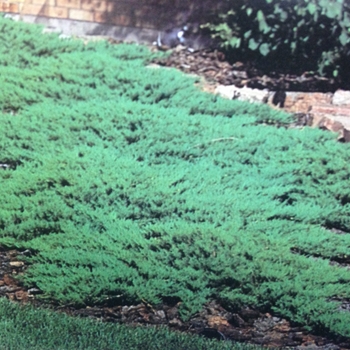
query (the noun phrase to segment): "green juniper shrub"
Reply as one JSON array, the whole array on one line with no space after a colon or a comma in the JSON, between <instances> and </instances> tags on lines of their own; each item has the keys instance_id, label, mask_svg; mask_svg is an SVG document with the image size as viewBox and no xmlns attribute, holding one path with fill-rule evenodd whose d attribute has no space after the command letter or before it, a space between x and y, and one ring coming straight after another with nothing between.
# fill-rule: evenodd
<instances>
[{"instance_id":1,"label":"green juniper shrub","mask_svg":"<svg viewBox=\"0 0 350 350\"><path fill-rule=\"evenodd\" d=\"M170 297L181 301L181 318L186 319L202 308L203 304L215 298L230 308L249 306L271 311L311 328L316 327L344 336L350 336L350 314L340 310L341 301L331 301L349 298L349 270L328 264L330 260L349 254L350 236L333 234L332 227L350 233L348 184L350 171L349 145L337 143L335 135L320 130L283 128L291 121L290 115L271 109L267 106L226 100L198 91L193 80L176 71L150 68L146 66L152 55L145 47L134 45L110 45L104 42L85 45L76 40L62 40L52 35L44 56L38 57L37 47L23 45L23 37L39 40L38 28L1 19L2 32L11 34L13 45L0 54L0 126L0 163L10 166L0 170L1 185L0 244L30 249L36 254L26 258L30 266L22 278L26 285L41 288L43 299L56 304L82 306L108 303L131 304L144 300L156 306ZM22 46L25 55L17 59Z\"/></svg>"}]
</instances>

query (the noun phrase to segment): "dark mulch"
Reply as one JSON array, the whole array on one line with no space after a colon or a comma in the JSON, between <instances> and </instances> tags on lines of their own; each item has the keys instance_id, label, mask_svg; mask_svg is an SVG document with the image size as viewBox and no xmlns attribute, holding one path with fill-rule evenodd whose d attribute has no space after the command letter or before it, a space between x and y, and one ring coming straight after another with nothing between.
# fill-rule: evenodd
<instances>
[{"instance_id":1,"label":"dark mulch","mask_svg":"<svg viewBox=\"0 0 350 350\"><path fill-rule=\"evenodd\" d=\"M264 69L260 62L250 61L246 62L236 61L231 57L218 50L200 50L194 51L190 50L185 47L178 46L177 48L170 50L170 55L166 58L156 59L152 62L161 66L177 68L186 73L191 73L205 77L208 82L225 85L234 85L238 87L246 86L251 88L266 89L273 91L292 91L315 92L333 92L340 88L346 88L340 79L337 80L320 76L309 72L291 72L272 70L270 68Z\"/></svg>"}]
</instances>

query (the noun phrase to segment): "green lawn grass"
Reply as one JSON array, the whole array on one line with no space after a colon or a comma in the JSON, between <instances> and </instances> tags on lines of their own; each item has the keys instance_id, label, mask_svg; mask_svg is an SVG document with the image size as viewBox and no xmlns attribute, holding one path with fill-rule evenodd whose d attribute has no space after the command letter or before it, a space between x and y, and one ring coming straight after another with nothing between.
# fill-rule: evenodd
<instances>
[{"instance_id":1,"label":"green lawn grass","mask_svg":"<svg viewBox=\"0 0 350 350\"><path fill-rule=\"evenodd\" d=\"M70 317L64 314L29 306L23 307L1 298L0 303L0 350L7 350L133 350L143 349L148 350L240 350L258 350L262 348L236 343L209 340L199 336L170 331L163 327L134 327L95 321L88 319Z\"/></svg>"},{"instance_id":2,"label":"green lawn grass","mask_svg":"<svg viewBox=\"0 0 350 350\"><path fill-rule=\"evenodd\" d=\"M349 254L350 233L350 146L336 142L336 135L319 130L286 128L292 117L263 105L225 100L198 90L194 85L195 80L172 69L157 69L146 67L153 55L148 48L136 45L111 45L106 42L84 43L78 40L60 40L56 35L41 35L41 28L0 19L0 163L9 166L0 170L0 244L10 247L28 248L36 253L27 260L31 265L23 277L24 284L42 289L42 299L58 304L73 304L78 307L103 303L131 304L144 300L155 306L170 298L182 301L181 318L187 319L209 301L215 299L228 308L249 306L272 312L310 328L350 337L350 313L341 310L341 301L350 297L350 272L345 268L330 265L330 260L341 259ZM343 235L332 233L332 228L344 231Z\"/></svg>"}]
</instances>

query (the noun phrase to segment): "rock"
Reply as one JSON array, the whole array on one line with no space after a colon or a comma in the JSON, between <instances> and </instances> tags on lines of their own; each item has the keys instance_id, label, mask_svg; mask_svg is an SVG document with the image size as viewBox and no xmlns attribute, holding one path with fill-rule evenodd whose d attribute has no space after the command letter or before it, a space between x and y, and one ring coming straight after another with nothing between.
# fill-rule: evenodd
<instances>
[{"instance_id":1,"label":"rock","mask_svg":"<svg viewBox=\"0 0 350 350\"><path fill-rule=\"evenodd\" d=\"M5 285L0 287L0 294L3 295L5 293L10 293L15 292L21 289L19 288L21 287L15 286L7 286Z\"/></svg>"},{"instance_id":2,"label":"rock","mask_svg":"<svg viewBox=\"0 0 350 350\"><path fill-rule=\"evenodd\" d=\"M271 329L273 329L277 322L274 321L272 317L268 318L261 318L257 319L254 323L254 325L258 332L266 332Z\"/></svg>"},{"instance_id":3,"label":"rock","mask_svg":"<svg viewBox=\"0 0 350 350\"><path fill-rule=\"evenodd\" d=\"M330 131L337 132L341 132L341 131L343 128L342 124L339 122L325 117L325 118L322 119L319 124L319 128L326 129Z\"/></svg>"},{"instance_id":4,"label":"rock","mask_svg":"<svg viewBox=\"0 0 350 350\"><path fill-rule=\"evenodd\" d=\"M312 126L313 124L313 115L310 113L294 113L295 122L294 124L295 127L299 127Z\"/></svg>"},{"instance_id":5,"label":"rock","mask_svg":"<svg viewBox=\"0 0 350 350\"><path fill-rule=\"evenodd\" d=\"M166 317L165 312L163 310L159 310L155 312L155 315L161 319L165 319Z\"/></svg>"},{"instance_id":6,"label":"rock","mask_svg":"<svg viewBox=\"0 0 350 350\"><path fill-rule=\"evenodd\" d=\"M27 290L29 296L30 295L34 295L41 294L42 292L42 291L36 288L31 288Z\"/></svg>"},{"instance_id":7,"label":"rock","mask_svg":"<svg viewBox=\"0 0 350 350\"><path fill-rule=\"evenodd\" d=\"M177 45L174 50L175 52L179 52L187 49L187 47L183 45Z\"/></svg>"},{"instance_id":8,"label":"rock","mask_svg":"<svg viewBox=\"0 0 350 350\"><path fill-rule=\"evenodd\" d=\"M334 94L332 99L332 103L335 105L350 105L350 91L340 90L339 88Z\"/></svg>"},{"instance_id":9,"label":"rock","mask_svg":"<svg viewBox=\"0 0 350 350\"><path fill-rule=\"evenodd\" d=\"M314 105L312 105L312 112L316 114L330 115L335 116L342 116L350 118L350 105L346 106L345 105L341 106L336 106L329 104L321 104L319 101L318 103L314 103Z\"/></svg>"},{"instance_id":10,"label":"rock","mask_svg":"<svg viewBox=\"0 0 350 350\"><path fill-rule=\"evenodd\" d=\"M20 290L15 292L15 296L16 300L17 300L24 301L22 302L28 301L28 293L22 290Z\"/></svg>"},{"instance_id":11,"label":"rock","mask_svg":"<svg viewBox=\"0 0 350 350\"><path fill-rule=\"evenodd\" d=\"M18 255L18 251L16 250L9 250L8 253L10 257L16 257Z\"/></svg>"},{"instance_id":12,"label":"rock","mask_svg":"<svg viewBox=\"0 0 350 350\"><path fill-rule=\"evenodd\" d=\"M294 333L302 331L303 330L299 328L295 329L291 328L290 323L286 320L282 319L282 320L278 322L274 328L274 330L280 333L281 334L288 334L292 332Z\"/></svg>"},{"instance_id":13,"label":"rock","mask_svg":"<svg viewBox=\"0 0 350 350\"><path fill-rule=\"evenodd\" d=\"M292 334L292 338L294 341L298 341L302 342L304 338L304 333L302 332L295 332L293 333Z\"/></svg>"},{"instance_id":14,"label":"rock","mask_svg":"<svg viewBox=\"0 0 350 350\"><path fill-rule=\"evenodd\" d=\"M6 297L11 301L15 301L15 294L13 293L6 293Z\"/></svg>"},{"instance_id":15,"label":"rock","mask_svg":"<svg viewBox=\"0 0 350 350\"><path fill-rule=\"evenodd\" d=\"M183 325L182 321L180 319L176 318L177 319L171 319L168 324L170 325L168 326L175 327L182 327Z\"/></svg>"},{"instance_id":16,"label":"rock","mask_svg":"<svg viewBox=\"0 0 350 350\"><path fill-rule=\"evenodd\" d=\"M225 98L232 99L236 99L242 101L255 102L266 103L268 99L270 94L268 90L262 90L249 88L244 86L243 88L236 87L235 85L220 85L216 87L215 93Z\"/></svg>"},{"instance_id":17,"label":"rock","mask_svg":"<svg viewBox=\"0 0 350 350\"><path fill-rule=\"evenodd\" d=\"M344 142L350 142L350 131L344 127L344 125L340 122L330 117L323 117L319 122L317 126L322 129L327 130L338 133L338 140Z\"/></svg>"},{"instance_id":18,"label":"rock","mask_svg":"<svg viewBox=\"0 0 350 350\"><path fill-rule=\"evenodd\" d=\"M208 316L207 319L209 327L213 328L221 326L229 326L228 320L220 316Z\"/></svg>"},{"instance_id":19,"label":"rock","mask_svg":"<svg viewBox=\"0 0 350 350\"><path fill-rule=\"evenodd\" d=\"M153 313L150 313L149 317L153 324L165 324L167 322L166 317L166 315L164 311L162 310L153 310L155 311L153 315Z\"/></svg>"},{"instance_id":20,"label":"rock","mask_svg":"<svg viewBox=\"0 0 350 350\"><path fill-rule=\"evenodd\" d=\"M217 84L214 92L216 94L218 94L222 97L229 99L233 99L234 95L234 90L237 89L237 85L238 85L236 81L234 81L231 83L235 85L231 85L220 82L218 85ZM206 79L208 79L207 76ZM215 81L214 78L213 80ZM216 85L216 82L215 83Z\"/></svg>"},{"instance_id":21,"label":"rock","mask_svg":"<svg viewBox=\"0 0 350 350\"><path fill-rule=\"evenodd\" d=\"M14 261L9 263L10 265L10 266L19 268L20 267L24 266L24 262L20 261Z\"/></svg>"},{"instance_id":22,"label":"rock","mask_svg":"<svg viewBox=\"0 0 350 350\"><path fill-rule=\"evenodd\" d=\"M317 105L321 104L326 105L330 105L332 100L332 93L314 93L286 91L286 97L284 103L284 109L289 112L300 113L310 113L311 107ZM268 102L273 105L272 99Z\"/></svg>"},{"instance_id":23,"label":"rock","mask_svg":"<svg viewBox=\"0 0 350 350\"><path fill-rule=\"evenodd\" d=\"M32 255L32 251L28 249L27 249L23 251L19 254L26 256L31 256Z\"/></svg>"},{"instance_id":24,"label":"rock","mask_svg":"<svg viewBox=\"0 0 350 350\"><path fill-rule=\"evenodd\" d=\"M3 278L4 283L7 285L16 285L16 280L9 275L7 274L5 274Z\"/></svg>"},{"instance_id":25,"label":"rock","mask_svg":"<svg viewBox=\"0 0 350 350\"><path fill-rule=\"evenodd\" d=\"M242 71L234 70L231 72L232 76L233 76L240 79L248 79L248 76L246 71Z\"/></svg>"}]
</instances>

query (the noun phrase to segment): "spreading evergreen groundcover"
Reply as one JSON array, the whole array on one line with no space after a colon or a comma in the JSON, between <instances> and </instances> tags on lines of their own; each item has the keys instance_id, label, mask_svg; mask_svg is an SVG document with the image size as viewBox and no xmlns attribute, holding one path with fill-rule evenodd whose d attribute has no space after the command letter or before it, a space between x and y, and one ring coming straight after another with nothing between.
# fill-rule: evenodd
<instances>
[{"instance_id":1,"label":"spreading evergreen groundcover","mask_svg":"<svg viewBox=\"0 0 350 350\"><path fill-rule=\"evenodd\" d=\"M350 253L350 160L349 145L337 143L335 135L314 129L286 129L291 117L266 106L226 100L199 91L194 85L194 80L174 70L146 67L152 55L147 48L135 45L110 45L105 42L85 44L77 40L60 40L56 35L41 35L41 28L0 19L0 163L7 166L0 169L1 184L0 243L9 247L30 248L35 254L27 260L32 264L23 277L24 283L42 289L44 298L51 302L81 306L103 303L134 303L144 300L155 306L170 298L182 302L181 315L185 319L200 310L205 302L216 299L229 308L250 306L268 310L313 329L328 331L350 337L350 313L342 309L342 302L350 298L350 270L329 262L345 258ZM345 234L333 233L335 227Z\"/></svg>"}]
</instances>

